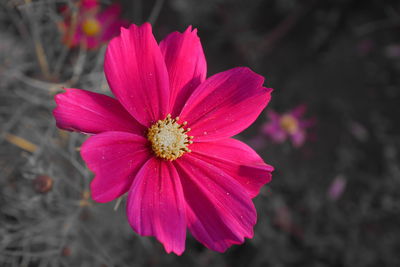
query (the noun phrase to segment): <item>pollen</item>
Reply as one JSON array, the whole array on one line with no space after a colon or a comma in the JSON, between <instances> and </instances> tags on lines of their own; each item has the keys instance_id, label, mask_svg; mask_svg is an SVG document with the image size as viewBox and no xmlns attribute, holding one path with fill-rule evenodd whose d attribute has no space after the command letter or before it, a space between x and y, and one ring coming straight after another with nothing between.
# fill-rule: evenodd
<instances>
[{"instance_id":1,"label":"pollen","mask_svg":"<svg viewBox=\"0 0 400 267\"><path fill-rule=\"evenodd\" d=\"M95 18L88 18L84 20L82 24L82 29L84 33L88 36L95 36L99 34L101 30L101 25L99 21Z\"/></svg>"},{"instance_id":2,"label":"pollen","mask_svg":"<svg viewBox=\"0 0 400 267\"><path fill-rule=\"evenodd\" d=\"M285 115L283 115L280 120L280 124L283 129L290 134L293 134L298 131L299 127L297 119L291 115L287 114Z\"/></svg>"},{"instance_id":3,"label":"pollen","mask_svg":"<svg viewBox=\"0 0 400 267\"><path fill-rule=\"evenodd\" d=\"M172 119L170 114L163 120L159 120L155 123L149 128L147 133L147 137L151 144L152 149L155 155L160 158L171 161L175 160L180 157L187 152L192 152L188 147L192 142L193 136L188 136L187 134L190 130L190 128L184 128L188 122L178 123L179 117Z\"/></svg>"}]
</instances>

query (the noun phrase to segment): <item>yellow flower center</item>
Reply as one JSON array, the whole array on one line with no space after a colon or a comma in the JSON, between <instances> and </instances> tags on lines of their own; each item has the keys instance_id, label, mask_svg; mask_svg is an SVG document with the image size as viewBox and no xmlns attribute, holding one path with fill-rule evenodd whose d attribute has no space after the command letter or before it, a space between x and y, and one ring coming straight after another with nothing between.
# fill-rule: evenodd
<instances>
[{"instance_id":1,"label":"yellow flower center","mask_svg":"<svg viewBox=\"0 0 400 267\"><path fill-rule=\"evenodd\" d=\"M299 127L297 119L291 115L287 114L281 117L280 122L281 127L287 132L291 134L293 134L297 131Z\"/></svg>"},{"instance_id":2,"label":"yellow flower center","mask_svg":"<svg viewBox=\"0 0 400 267\"><path fill-rule=\"evenodd\" d=\"M187 134L190 130L190 128L184 129L184 126L186 126L187 122L184 122L181 124L178 123L179 117L172 119L170 114L168 114L165 120L159 120L151 126L148 130L147 137L151 144L152 149L156 156L171 161L175 160L180 157L187 152L191 152L187 145L194 143L189 139L193 139L193 136L188 136Z\"/></svg>"},{"instance_id":3,"label":"yellow flower center","mask_svg":"<svg viewBox=\"0 0 400 267\"><path fill-rule=\"evenodd\" d=\"M95 18L88 18L84 20L82 24L82 29L84 33L88 36L95 36L99 34L101 30L101 25L99 21Z\"/></svg>"}]
</instances>

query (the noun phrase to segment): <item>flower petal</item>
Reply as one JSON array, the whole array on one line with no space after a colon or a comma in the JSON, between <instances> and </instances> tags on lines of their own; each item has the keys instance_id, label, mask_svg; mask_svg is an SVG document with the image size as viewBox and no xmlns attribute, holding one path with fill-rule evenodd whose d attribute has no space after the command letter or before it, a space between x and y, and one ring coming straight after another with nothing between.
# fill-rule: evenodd
<instances>
[{"instance_id":1,"label":"flower petal","mask_svg":"<svg viewBox=\"0 0 400 267\"><path fill-rule=\"evenodd\" d=\"M81 155L87 165L96 175L94 179L91 183L91 190L92 198L98 202L109 202L127 192L132 184L135 176L144 163L151 157L151 153L147 145L147 141L144 137L125 132L106 132L91 137L85 141L81 149Z\"/></svg>"},{"instance_id":2,"label":"flower petal","mask_svg":"<svg viewBox=\"0 0 400 267\"><path fill-rule=\"evenodd\" d=\"M197 88L188 100L183 109L180 117L183 121L187 121L189 127L193 130L189 133L195 137L194 141L200 142L216 140L230 137L242 131L246 128L254 121L269 102L272 89L262 87L264 80L263 76L258 75L247 68L240 67L219 73L209 78Z\"/></svg>"},{"instance_id":3,"label":"flower petal","mask_svg":"<svg viewBox=\"0 0 400 267\"><path fill-rule=\"evenodd\" d=\"M179 176L174 166L169 162L154 157L145 163L137 175L131 188L128 196L127 209L128 219L131 226L139 235L154 236L163 244L165 249L168 253L173 252L178 255L182 254L185 248L186 229L185 208L183 193Z\"/></svg>"},{"instance_id":4,"label":"flower petal","mask_svg":"<svg viewBox=\"0 0 400 267\"><path fill-rule=\"evenodd\" d=\"M101 44L101 41L99 37L95 37L87 36L83 34L79 37L81 40L81 44L85 49L90 50L94 50L98 49Z\"/></svg>"},{"instance_id":5,"label":"flower petal","mask_svg":"<svg viewBox=\"0 0 400 267\"><path fill-rule=\"evenodd\" d=\"M250 238L253 236L253 228L256 222L256 211L250 197L244 188L237 182L234 179L207 162L197 159L195 155L186 154L180 159L173 161L180 175L186 202L186 210L188 227L192 234L196 239L207 247L218 252L223 252L232 245L243 243L245 237Z\"/></svg>"},{"instance_id":6,"label":"flower petal","mask_svg":"<svg viewBox=\"0 0 400 267\"><path fill-rule=\"evenodd\" d=\"M271 180L273 167L266 164L260 156L251 148L240 141L233 139L225 139L217 142L195 143L191 145L192 154L198 158L218 168L233 178L243 186L247 191L250 197L253 198L258 195L260 188Z\"/></svg>"},{"instance_id":7,"label":"flower petal","mask_svg":"<svg viewBox=\"0 0 400 267\"><path fill-rule=\"evenodd\" d=\"M290 114L296 118L299 119L304 115L307 110L307 105L305 104L300 104L291 111Z\"/></svg>"},{"instance_id":8,"label":"flower petal","mask_svg":"<svg viewBox=\"0 0 400 267\"><path fill-rule=\"evenodd\" d=\"M108 96L84 90L69 88L65 92L56 95L55 98L57 105L53 112L58 127L67 130L93 134L109 131L123 131L141 134L144 132L145 128L134 119L121 105L118 101Z\"/></svg>"},{"instance_id":9,"label":"flower petal","mask_svg":"<svg viewBox=\"0 0 400 267\"><path fill-rule=\"evenodd\" d=\"M155 120L164 119L169 111L169 82L168 75L164 60L157 43L154 38L150 24L146 23L141 26L131 25L130 29L121 28L121 35L110 41L106 53L104 67L105 74L111 89L113 93L130 114L138 120L143 125L149 127Z\"/></svg>"},{"instance_id":10,"label":"flower petal","mask_svg":"<svg viewBox=\"0 0 400 267\"><path fill-rule=\"evenodd\" d=\"M303 130L299 130L294 133L290 135L293 145L297 148L301 147L304 143L306 140L306 132Z\"/></svg>"},{"instance_id":11,"label":"flower petal","mask_svg":"<svg viewBox=\"0 0 400 267\"><path fill-rule=\"evenodd\" d=\"M279 143L283 143L287 138L287 132L284 130L282 128L279 123L275 121L270 121L272 122L265 123L262 127L262 132L269 137L274 142Z\"/></svg>"},{"instance_id":12,"label":"flower petal","mask_svg":"<svg viewBox=\"0 0 400 267\"><path fill-rule=\"evenodd\" d=\"M118 19L118 20L113 21L106 25L103 32L102 31L101 41L103 42L107 42L113 38L115 36L119 34L121 27L125 27L125 28L130 24L129 21L125 20Z\"/></svg>"},{"instance_id":13,"label":"flower petal","mask_svg":"<svg viewBox=\"0 0 400 267\"><path fill-rule=\"evenodd\" d=\"M100 23L101 21L102 26L107 25L112 22L119 19L119 17L121 13L121 5L118 3L114 3L110 5L102 11L97 14L96 15L96 16Z\"/></svg>"},{"instance_id":14,"label":"flower petal","mask_svg":"<svg viewBox=\"0 0 400 267\"><path fill-rule=\"evenodd\" d=\"M104 11L100 12L97 16L97 18L101 24L102 28L101 37L101 41L103 42L107 42L115 36L119 34L120 32L120 28L123 27L127 27L130 25L129 21L120 18L121 10L121 5L118 3L114 3L106 8Z\"/></svg>"},{"instance_id":15,"label":"flower petal","mask_svg":"<svg viewBox=\"0 0 400 267\"><path fill-rule=\"evenodd\" d=\"M98 9L100 6L98 0L83 0L79 3L81 4L81 9L87 12Z\"/></svg>"},{"instance_id":16,"label":"flower petal","mask_svg":"<svg viewBox=\"0 0 400 267\"><path fill-rule=\"evenodd\" d=\"M172 115L175 116L179 114L186 101L200 83L204 81L206 77L207 68L205 56L201 44L200 40L197 34L197 29L192 30L190 25L184 33L174 32L168 35L160 44L161 51L164 57L169 76L171 96L170 97L170 102L172 110Z\"/></svg>"},{"instance_id":17,"label":"flower petal","mask_svg":"<svg viewBox=\"0 0 400 267\"><path fill-rule=\"evenodd\" d=\"M273 110L272 109L268 109L266 112L267 115L270 120L275 122L278 123L279 123L281 117L282 116Z\"/></svg>"}]
</instances>

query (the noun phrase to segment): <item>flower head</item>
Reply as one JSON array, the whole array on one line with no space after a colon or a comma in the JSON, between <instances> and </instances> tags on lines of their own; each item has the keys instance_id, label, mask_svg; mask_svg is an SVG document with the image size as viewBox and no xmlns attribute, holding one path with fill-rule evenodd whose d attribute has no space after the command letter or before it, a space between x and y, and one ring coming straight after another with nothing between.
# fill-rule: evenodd
<instances>
[{"instance_id":1,"label":"flower head","mask_svg":"<svg viewBox=\"0 0 400 267\"><path fill-rule=\"evenodd\" d=\"M77 5L77 12L74 12L67 7L63 8L62 13L64 19L60 24L60 29L63 35L63 40L64 44L70 47L75 47L81 45L87 49L97 49L102 44L108 41L113 37L117 35L121 26L129 26L128 22L119 18L121 11L120 5L115 3L107 8L103 11L101 11L101 7L97 0L80 0Z\"/></svg>"},{"instance_id":2,"label":"flower head","mask_svg":"<svg viewBox=\"0 0 400 267\"><path fill-rule=\"evenodd\" d=\"M240 67L216 74L206 79L206 62L201 44L196 30L190 27L183 33L173 32L157 45L149 23L139 26L133 25L128 29L121 28L121 35L113 39L107 48L104 67L106 78L116 99L103 95L79 89L69 89L55 97L57 104L54 114L59 128L91 134L82 146L81 154L88 167L96 174L91 186L92 199L99 202L109 202L128 192L126 211L130 225L139 235L154 236L164 245L167 252L180 254L184 251L187 227L196 239L212 250L223 252L233 244L243 243L245 237L251 238L256 220L256 211L252 201L263 185L271 180L272 167L266 164L250 147L231 137L245 129L254 121L269 102L271 89L263 87L264 78L247 68Z\"/></svg>"},{"instance_id":3,"label":"flower head","mask_svg":"<svg viewBox=\"0 0 400 267\"><path fill-rule=\"evenodd\" d=\"M329 187L327 193L328 198L333 201L335 201L339 199L345 191L347 182L346 178L342 175L338 175L338 176L334 178Z\"/></svg>"},{"instance_id":4,"label":"flower head","mask_svg":"<svg viewBox=\"0 0 400 267\"><path fill-rule=\"evenodd\" d=\"M295 147L299 147L303 145L306 139L307 133L307 128L312 127L315 123L315 119L304 119L302 118L306 110L306 105L300 105L292 110L282 114L279 114L274 111L270 110L267 113L270 121L264 124L262 128L262 132L270 138L277 143L281 143L290 138L292 142Z\"/></svg>"}]
</instances>

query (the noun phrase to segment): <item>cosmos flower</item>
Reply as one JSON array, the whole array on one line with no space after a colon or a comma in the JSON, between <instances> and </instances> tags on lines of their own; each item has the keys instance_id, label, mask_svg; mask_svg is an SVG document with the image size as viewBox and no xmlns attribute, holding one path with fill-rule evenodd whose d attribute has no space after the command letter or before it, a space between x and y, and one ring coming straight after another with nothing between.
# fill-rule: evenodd
<instances>
[{"instance_id":1,"label":"cosmos flower","mask_svg":"<svg viewBox=\"0 0 400 267\"><path fill-rule=\"evenodd\" d=\"M283 143L286 139L290 138L292 142L295 147L299 147L303 145L306 139L307 135L307 128L312 127L315 123L315 119L304 119L302 118L306 110L306 105L300 105L287 113L279 114L272 110L268 110L267 114L270 120L270 121L264 124L262 128L262 132L269 137L273 141L277 143Z\"/></svg>"},{"instance_id":2,"label":"cosmos flower","mask_svg":"<svg viewBox=\"0 0 400 267\"><path fill-rule=\"evenodd\" d=\"M140 235L156 237L164 246L166 251L180 254L184 251L187 227L196 239L212 250L223 252L232 245L243 243L245 238L251 238L256 220L256 211L252 201L263 185L271 180L272 167L266 164L256 152L240 141L230 138L247 128L258 116L270 100L271 89L263 87L264 78L247 68L239 67L216 74L206 79L206 61L197 32L190 27L183 33L176 32L169 34L159 45L154 38L150 23L139 26L133 25L128 29L121 28L121 35L110 42L106 52L104 67L105 74L112 92L116 98L79 89L69 89L55 97L57 104L54 114L59 128L91 134L81 148L81 154L88 167L96 174L91 186L92 198L98 202L109 202L128 192L126 211L130 225Z\"/></svg>"},{"instance_id":3,"label":"cosmos flower","mask_svg":"<svg viewBox=\"0 0 400 267\"><path fill-rule=\"evenodd\" d=\"M64 44L71 48L81 45L87 49L97 49L102 44L109 41L118 34L121 26L128 26L129 22L119 18L121 11L120 5L116 3L109 6L103 11L100 10L100 5L97 0L82 0L77 3L78 12L74 13L66 6L62 9L62 13L64 20L58 25L63 35L62 39Z\"/></svg>"},{"instance_id":4,"label":"cosmos flower","mask_svg":"<svg viewBox=\"0 0 400 267\"><path fill-rule=\"evenodd\" d=\"M338 176L334 178L329 187L327 193L328 198L333 201L335 201L339 199L345 191L347 182L346 178L342 175L338 175Z\"/></svg>"}]
</instances>

